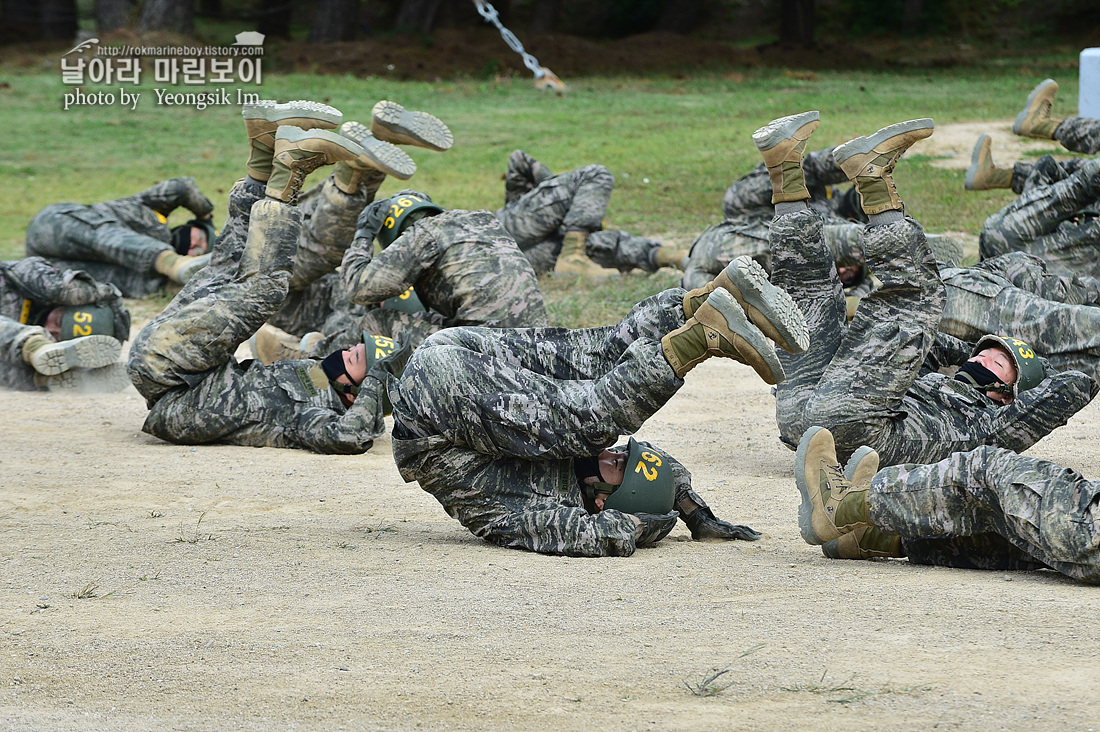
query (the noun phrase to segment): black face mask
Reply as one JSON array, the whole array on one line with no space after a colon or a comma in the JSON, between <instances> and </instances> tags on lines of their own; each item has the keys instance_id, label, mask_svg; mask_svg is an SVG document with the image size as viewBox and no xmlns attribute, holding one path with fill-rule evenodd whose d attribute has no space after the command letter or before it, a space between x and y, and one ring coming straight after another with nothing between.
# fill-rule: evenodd
<instances>
[{"instance_id":1,"label":"black face mask","mask_svg":"<svg viewBox=\"0 0 1100 732\"><path fill-rule=\"evenodd\" d=\"M594 477L602 481L602 477L599 468L598 456L593 455L584 457L574 457L573 462L574 472L579 484L585 486L585 478Z\"/></svg>"},{"instance_id":2,"label":"black face mask","mask_svg":"<svg viewBox=\"0 0 1100 732\"><path fill-rule=\"evenodd\" d=\"M995 391L1003 393L1011 393L1011 387L1005 386L993 387L1001 381L995 374L976 361L966 361L958 370L953 378L985 391Z\"/></svg>"}]
</instances>

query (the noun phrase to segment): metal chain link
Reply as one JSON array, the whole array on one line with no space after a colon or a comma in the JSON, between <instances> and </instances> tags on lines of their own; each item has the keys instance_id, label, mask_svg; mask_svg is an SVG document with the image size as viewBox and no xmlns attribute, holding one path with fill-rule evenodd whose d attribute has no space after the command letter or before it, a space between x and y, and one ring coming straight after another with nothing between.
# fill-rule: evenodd
<instances>
[{"instance_id":1,"label":"metal chain link","mask_svg":"<svg viewBox=\"0 0 1100 732\"><path fill-rule=\"evenodd\" d=\"M522 57L524 65L533 72L537 86L542 79L544 85L564 91L566 86L550 69L543 67L535 57L525 51L524 47L512 32L500 23L498 11L486 0L473 0L479 14L488 22L494 25L498 30L502 38L511 49Z\"/></svg>"}]
</instances>

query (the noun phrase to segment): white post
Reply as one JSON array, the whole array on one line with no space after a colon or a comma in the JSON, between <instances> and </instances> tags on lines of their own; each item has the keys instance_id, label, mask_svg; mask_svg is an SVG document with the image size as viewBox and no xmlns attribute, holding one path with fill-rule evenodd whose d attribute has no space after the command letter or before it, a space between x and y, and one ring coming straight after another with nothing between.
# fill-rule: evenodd
<instances>
[{"instance_id":1,"label":"white post","mask_svg":"<svg viewBox=\"0 0 1100 732\"><path fill-rule=\"evenodd\" d=\"M1084 117L1100 118L1100 48L1087 48L1080 53L1079 80L1079 104L1078 115Z\"/></svg>"}]
</instances>

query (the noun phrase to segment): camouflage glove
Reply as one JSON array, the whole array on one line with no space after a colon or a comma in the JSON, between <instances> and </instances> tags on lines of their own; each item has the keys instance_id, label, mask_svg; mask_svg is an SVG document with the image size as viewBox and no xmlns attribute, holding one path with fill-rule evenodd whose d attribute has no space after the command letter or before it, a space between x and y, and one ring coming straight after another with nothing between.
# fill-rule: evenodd
<instances>
[{"instance_id":1,"label":"camouflage glove","mask_svg":"<svg viewBox=\"0 0 1100 732\"><path fill-rule=\"evenodd\" d=\"M372 202L366 205L360 214L357 221L357 227L352 245L369 253L372 249L371 243L376 237L385 219L385 214L391 203L391 198L383 198Z\"/></svg>"},{"instance_id":2,"label":"camouflage glove","mask_svg":"<svg viewBox=\"0 0 1100 732\"><path fill-rule=\"evenodd\" d=\"M214 208L214 203L200 191L192 177L186 177L182 179L185 183L186 187L183 196L183 201L182 205L193 213L199 218L204 218L210 215Z\"/></svg>"},{"instance_id":3,"label":"camouflage glove","mask_svg":"<svg viewBox=\"0 0 1100 732\"><path fill-rule=\"evenodd\" d=\"M689 515L683 518L691 533L693 539L698 540L704 539L739 540L756 541L763 535L747 526L741 525L734 525L728 522L717 518L709 507L703 506L694 511Z\"/></svg>"},{"instance_id":4,"label":"camouflage glove","mask_svg":"<svg viewBox=\"0 0 1100 732\"><path fill-rule=\"evenodd\" d=\"M114 318L113 326L114 330L114 337L121 342L127 341L130 337L131 321L131 315L125 306L120 290L114 285L109 283L110 293L100 299L95 304L100 307L109 307L112 311ZM100 288L104 287L104 283L100 283Z\"/></svg>"},{"instance_id":5,"label":"camouflage glove","mask_svg":"<svg viewBox=\"0 0 1100 732\"><path fill-rule=\"evenodd\" d=\"M632 514L641 521L636 530L635 539L636 546L643 547L655 544L668 535L675 526L679 515L675 510L663 515L642 513Z\"/></svg>"}]
</instances>

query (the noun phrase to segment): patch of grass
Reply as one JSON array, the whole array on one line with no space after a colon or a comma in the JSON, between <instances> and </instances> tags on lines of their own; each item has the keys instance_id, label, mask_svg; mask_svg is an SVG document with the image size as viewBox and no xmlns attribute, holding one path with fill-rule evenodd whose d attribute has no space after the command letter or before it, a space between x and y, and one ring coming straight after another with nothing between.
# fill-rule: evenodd
<instances>
[{"instance_id":1,"label":"patch of grass","mask_svg":"<svg viewBox=\"0 0 1100 732\"><path fill-rule=\"evenodd\" d=\"M70 598L80 600L91 599L99 597L98 592L99 586L98 582L93 581L87 583L80 589L70 594Z\"/></svg>"},{"instance_id":2,"label":"patch of grass","mask_svg":"<svg viewBox=\"0 0 1100 732\"><path fill-rule=\"evenodd\" d=\"M214 541L214 535L210 534L203 535L200 530L202 522L206 514L205 511L200 514L193 531L189 536L185 531L183 522L180 523L180 527L179 534L176 539L176 543L184 543L195 544L201 541Z\"/></svg>"},{"instance_id":3,"label":"patch of grass","mask_svg":"<svg viewBox=\"0 0 1100 732\"><path fill-rule=\"evenodd\" d=\"M699 697L709 697L718 695L735 684L737 679L728 678L720 680L723 676L731 671L731 667L721 668L711 668L701 674L691 673L683 679L684 685L692 695ZM742 652L737 658L740 659L764 647L764 644L759 644Z\"/></svg>"},{"instance_id":4,"label":"patch of grass","mask_svg":"<svg viewBox=\"0 0 1100 732\"><path fill-rule=\"evenodd\" d=\"M864 689L851 685L855 677L854 674L843 682L835 684L826 683L827 670L818 682L790 687L781 687L782 691L793 692L803 692L817 695L834 697L826 700L831 703L849 704L873 697L897 693L913 693L929 691L934 687L929 684L902 686L885 685L877 689Z\"/></svg>"}]
</instances>

